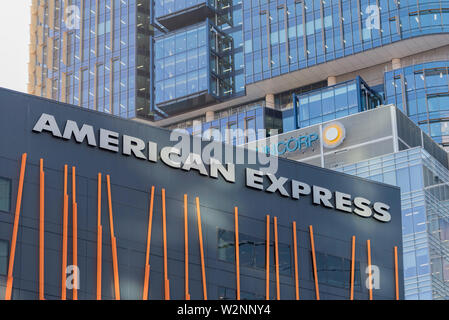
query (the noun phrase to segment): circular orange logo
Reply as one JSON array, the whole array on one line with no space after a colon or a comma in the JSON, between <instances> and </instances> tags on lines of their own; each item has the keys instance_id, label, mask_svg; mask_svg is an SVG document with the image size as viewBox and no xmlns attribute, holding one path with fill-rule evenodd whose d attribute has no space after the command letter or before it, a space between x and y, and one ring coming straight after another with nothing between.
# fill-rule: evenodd
<instances>
[{"instance_id":1,"label":"circular orange logo","mask_svg":"<svg viewBox=\"0 0 449 320\"><path fill-rule=\"evenodd\" d=\"M322 137L324 146L328 148L334 148L338 146L344 141L345 137L345 130L344 126L340 123L339 122L335 122L325 126L323 129L323 135Z\"/></svg>"}]
</instances>

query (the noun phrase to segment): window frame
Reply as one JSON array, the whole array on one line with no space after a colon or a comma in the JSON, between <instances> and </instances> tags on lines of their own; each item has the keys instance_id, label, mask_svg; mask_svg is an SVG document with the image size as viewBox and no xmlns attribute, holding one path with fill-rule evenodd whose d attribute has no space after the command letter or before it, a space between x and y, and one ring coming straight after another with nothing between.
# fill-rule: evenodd
<instances>
[{"instance_id":1,"label":"window frame","mask_svg":"<svg viewBox=\"0 0 449 320\"><path fill-rule=\"evenodd\" d=\"M0 272L0 277L6 277L8 273L9 258L10 246L10 241L5 239L1 239L0 237L0 243L2 242L6 244L6 259L5 272L4 274Z\"/></svg>"},{"instance_id":2,"label":"window frame","mask_svg":"<svg viewBox=\"0 0 449 320\"><path fill-rule=\"evenodd\" d=\"M345 281L343 286L333 283L329 279L329 274L327 273L325 278L321 277L319 271L323 272L330 272L326 269L322 270L319 270L319 265L317 261L318 281L320 285L330 286L330 287L342 289L348 289L350 286L350 274L351 268L347 274L348 282ZM354 265L354 289L360 290L363 286L362 285L362 280L363 282L361 270L362 262L356 258ZM336 256L336 255L318 251L316 253L316 257L320 256L326 259L326 267L327 269L328 257L337 258L341 261L343 269L339 270L345 272L345 266L345 262L348 261L350 267L351 263L351 258L349 257ZM310 280L314 280L313 268L309 271ZM310 251L310 259L312 259L312 251Z\"/></svg>"},{"instance_id":3,"label":"window frame","mask_svg":"<svg viewBox=\"0 0 449 320\"><path fill-rule=\"evenodd\" d=\"M278 248L281 249L281 246L288 249L290 259L289 260L289 272L284 272L283 270L279 270L280 276L292 278L293 276L293 259L292 246L284 242L278 242ZM217 234L217 249L216 260L223 263L231 264L235 264L235 260L234 261L230 261L220 258L219 252L220 248L219 243L220 231L230 233L234 236L234 231L218 227L216 228ZM270 240L270 273L275 273L275 263L274 259L275 253L275 243L274 239ZM265 270L265 262L263 268L258 267L257 260L255 258L255 263L249 266L240 264L240 268L246 268L252 270L256 270L261 271ZM249 234L239 232L239 237L245 236L259 240L257 236L247 235ZM235 242L229 243L235 253ZM264 251L266 248L266 239L260 239L264 244ZM240 243L239 249L242 247ZM241 249L239 251L241 257ZM284 265L280 263L279 266ZM254 253L256 253L254 248ZM235 259L235 254L233 258ZM266 257L263 258L266 259Z\"/></svg>"},{"instance_id":4,"label":"window frame","mask_svg":"<svg viewBox=\"0 0 449 320\"><path fill-rule=\"evenodd\" d=\"M9 182L9 196L8 194L9 202L9 206L8 211L2 210L0 206L0 212L7 213L11 213L12 191L12 179L5 177L0 176L0 180L4 180L8 182Z\"/></svg>"}]
</instances>

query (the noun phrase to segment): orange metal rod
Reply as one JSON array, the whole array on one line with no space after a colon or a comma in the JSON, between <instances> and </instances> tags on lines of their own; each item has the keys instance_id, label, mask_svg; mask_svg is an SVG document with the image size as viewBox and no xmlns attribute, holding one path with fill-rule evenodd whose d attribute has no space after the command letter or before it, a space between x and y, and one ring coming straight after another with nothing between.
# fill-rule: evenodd
<instances>
[{"instance_id":1,"label":"orange metal rod","mask_svg":"<svg viewBox=\"0 0 449 320\"><path fill-rule=\"evenodd\" d=\"M97 193L97 286L96 290L97 296L97 300L101 300L102 294L102 237L101 214L101 205L102 183L102 174L98 172Z\"/></svg>"},{"instance_id":2,"label":"orange metal rod","mask_svg":"<svg viewBox=\"0 0 449 320\"><path fill-rule=\"evenodd\" d=\"M350 282L350 300L354 300L354 284L355 266L355 242L356 238L354 235L352 238L351 261L351 265Z\"/></svg>"},{"instance_id":3,"label":"orange metal rod","mask_svg":"<svg viewBox=\"0 0 449 320\"><path fill-rule=\"evenodd\" d=\"M149 214L148 228L147 233L147 246L146 251L145 270L144 287L143 296L143 300L148 300L149 279L150 271L149 259L150 255L150 245L151 241L152 223L153 214L154 202L154 195L155 189L154 185L151 189L150 205Z\"/></svg>"},{"instance_id":4,"label":"orange metal rod","mask_svg":"<svg viewBox=\"0 0 449 320\"><path fill-rule=\"evenodd\" d=\"M367 246L368 264L368 271L369 291L369 300L373 300L372 283L372 279L371 260L371 245L370 240L367 240Z\"/></svg>"},{"instance_id":5,"label":"orange metal rod","mask_svg":"<svg viewBox=\"0 0 449 320\"><path fill-rule=\"evenodd\" d=\"M189 256L188 235L188 197L186 193L184 196L184 230L185 252L185 298L186 300L190 300L189 286Z\"/></svg>"},{"instance_id":6,"label":"orange metal rod","mask_svg":"<svg viewBox=\"0 0 449 320\"><path fill-rule=\"evenodd\" d=\"M150 269L150 265L148 264L146 265L145 266L144 283L143 296L143 300L148 300L148 298L149 292L148 294L149 286Z\"/></svg>"},{"instance_id":7,"label":"orange metal rod","mask_svg":"<svg viewBox=\"0 0 449 320\"><path fill-rule=\"evenodd\" d=\"M239 248L239 234L238 213L238 209L239 208L235 207L235 248L236 268L236 282L237 280L236 287L236 296L237 300L240 300L240 269Z\"/></svg>"},{"instance_id":8,"label":"orange metal rod","mask_svg":"<svg viewBox=\"0 0 449 320\"><path fill-rule=\"evenodd\" d=\"M112 202L111 191L110 180L110 176L108 175L106 176L107 184L107 189L108 201L108 205L110 225L110 234L112 238L114 235L114 226L112 222L113 222Z\"/></svg>"},{"instance_id":9,"label":"orange metal rod","mask_svg":"<svg viewBox=\"0 0 449 320\"><path fill-rule=\"evenodd\" d=\"M43 167L43 159L40 159L40 209L39 240L39 300L45 300L44 289L44 247L45 249L44 242L44 227L45 205L45 175Z\"/></svg>"},{"instance_id":10,"label":"orange metal rod","mask_svg":"<svg viewBox=\"0 0 449 320\"><path fill-rule=\"evenodd\" d=\"M107 182L108 200L109 214L110 224L111 244L113 264L114 281L115 297L116 300L120 300L120 290L119 281L118 262L117 253L116 238L114 234L114 227L113 218L112 205L111 188L110 177L111 176L107 175Z\"/></svg>"},{"instance_id":11,"label":"orange metal rod","mask_svg":"<svg viewBox=\"0 0 449 320\"><path fill-rule=\"evenodd\" d=\"M115 298L116 300L120 300L120 287L119 278L118 267L117 250L116 237L114 236L111 240L112 249L113 255L113 262L114 280Z\"/></svg>"},{"instance_id":12,"label":"orange metal rod","mask_svg":"<svg viewBox=\"0 0 449 320\"><path fill-rule=\"evenodd\" d=\"M319 288L318 281L317 268L316 261L315 246L314 241L313 226L309 226L310 240L311 249L312 253L312 257L313 269L315 285L316 296L316 300L320 300Z\"/></svg>"},{"instance_id":13,"label":"orange metal rod","mask_svg":"<svg viewBox=\"0 0 449 320\"><path fill-rule=\"evenodd\" d=\"M270 300L270 215L267 215L266 218L266 300Z\"/></svg>"},{"instance_id":14,"label":"orange metal rod","mask_svg":"<svg viewBox=\"0 0 449 320\"><path fill-rule=\"evenodd\" d=\"M396 245L394 248L394 254L395 272L395 290L396 300L399 300L399 284L398 267L398 248Z\"/></svg>"},{"instance_id":15,"label":"orange metal rod","mask_svg":"<svg viewBox=\"0 0 449 320\"><path fill-rule=\"evenodd\" d=\"M163 229L163 233L164 265L164 286L165 300L170 300L170 291L168 275L168 269L167 248L167 243L166 222L166 208L165 193L165 189L162 189L162 199Z\"/></svg>"},{"instance_id":16,"label":"orange metal rod","mask_svg":"<svg viewBox=\"0 0 449 320\"><path fill-rule=\"evenodd\" d=\"M293 231L293 240L294 256L295 276L295 296L296 300L299 300L299 287L298 268L298 261L297 242L297 236L296 223L294 220L292 225Z\"/></svg>"},{"instance_id":17,"label":"orange metal rod","mask_svg":"<svg viewBox=\"0 0 449 320\"><path fill-rule=\"evenodd\" d=\"M276 294L277 300L280 300L280 290L279 271L279 257L278 238L278 232L277 217L274 217L274 228L275 248L275 260L276 280Z\"/></svg>"},{"instance_id":18,"label":"orange metal rod","mask_svg":"<svg viewBox=\"0 0 449 320\"><path fill-rule=\"evenodd\" d=\"M97 288L96 292L97 294L96 299L98 300L102 300L102 226L100 225L101 226L97 226Z\"/></svg>"},{"instance_id":19,"label":"orange metal rod","mask_svg":"<svg viewBox=\"0 0 449 320\"><path fill-rule=\"evenodd\" d=\"M203 243L202 228L201 221L200 204L198 196L196 199L197 216L198 224L199 239L200 251L201 262L202 278L203 292L203 296L204 300L207 300L207 291L206 278L205 267L204 252Z\"/></svg>"},{"instance_id":20,"label":"orange metal rod","mask_svg":"<svg viewBox=\"0 0 449 320\"><path fill-rule=\"evenodd\" d=\"M13 231L11 243L10 255L9 262L8 270L7 283L5 295L5 300L11 300L13 281L13 273L15 253L17 237L18 231L21 206L23 191L24 178L26 167L27 153L22 154L21 163L18 192L17 195L15 213Z\"/></svg>"},{"instance_id":21,"label":"orange metal rod","mask_svg":"<svg viewBox=\"0 0 449 320\"><path fill-rule=\"evenodd\" d=\"M78 262L77 237L78 239L77 230L77 213L76 190L76 168L72 166L72 216L73 214L72 221L72 233L73 241L72 245L73 249L72 263L75 267L74 272L74 281L73 296L73 300L78 300L78 277L77 270Z\"/></svg>"},{"instance_id":22,"label":"orange metal rod","mask_svg":"<svg viewBox=\"0 0 449 320\"><path fill-rule=\"evenodd\" d=\"M68 202L67 185L67 181L68 167L66 164L64 167L64 187L63 218L63 231L62 266L62 284L61 299L66 301L66 288L67 272L66 274L67 268L67 256L68 234Z\"/></svg>"}]
</instances>

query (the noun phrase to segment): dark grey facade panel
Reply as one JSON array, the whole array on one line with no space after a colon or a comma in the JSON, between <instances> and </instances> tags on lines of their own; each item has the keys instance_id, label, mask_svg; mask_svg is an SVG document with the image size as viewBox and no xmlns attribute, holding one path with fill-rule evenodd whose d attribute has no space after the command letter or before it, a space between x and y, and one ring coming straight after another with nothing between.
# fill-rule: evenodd
<instances>
[{"instance_id":1,"label":"dark grey facade panel","mask_svg":"<svg viewBox=\"0 0 449 320\"><path fill-rule=\"evenodd\" d=\"M345 149L339 152L335 152L334 154L325 155L324 159L326 168L335 168L344 165L348 164L355 163L368 159L377 157L381 154L389 154L394 152L393 143L393 139L388 138L388 139L369 144L360 145L355 148L349 150Z\"/></svg>"},{"instance_id":2,"label":"dark grey facade panel","mask_svg":"<svg viewBox=\"0 0 449 320\"><path fill-rule=\"evenodd\" d=\"M426 151L435 158L444 166L449 169L448 156L447 152L443 149L442 149L440 145L436 144L428 135L424 134L423 135L423 146Z\"/></svg>"},{"instance_id":3,"label":"dark grey facade panel","mask_svg":"<svg viewBox=\"0 0 449 320\"><path fill-rule=\"evenodd\" d=\"M403 113L399 109L395 108L397 120L398 133L398 137L404 141L410 148L417 147L422 145L421 136L421 131L419 127L415 124Z\"/></svg>"},{"instance_id":4,"label":"dark grey facade panel","mask_svg":"<svg viewBox=\"0 0 449 320\"><path fill-rule=\"evenodd\" d=\"M444 166L449 169L449 165L448 156L447 152L438 144L427 135L423 133L419 127L409 118L403 113L398 109L396 109L397 120L398 128L398 134L399 138L403 140L410 148L421 146L435 158Z\"/></svg>"},{"instance_id":5,"label":"dark grey facade panel","mask_svg":"<svg viewBox=\"0 0 449 320\"><path fill-rule=\"evenodd\" d=\"M63 188L63 165L75 166L77 174L78 230L78 264L80 268L79 299L96 299L97 173L103 173L102 206L103 246L102 290L104 299L112 299L114 295L112 259L105 175L110 174L115 235L117 239L121 299L141 299L143 288L150 187L156 186L153 221L150 263L151 268L149 296L152 300L164 298L161 188L166 188L167 213L168 274L172 299L184 299L184 257L183 194L188 193L190 280L191 299L203 299L197 223L194 199L200 197L204 244L208 298L217 300L220 288L236 289L235 264L218 260L218 228L234 232L234 206L239 208L239 234L265 240L265 218L267 214L278 217L279 243L290 246L290 273L280 276L281 299L294 299L292 222L297 221L298 234L300 299L315 299L309 235L309 225L314 227L316 252L351 259L351 236L356 236L356 259L360 264L361 284L355 290L355 299L368 299L368 291L365 286L367 259L366 240L372 240L372 264L380 267L380 290L374 290L374 299L393 299L395 295L393 247L399 246L399 276L400 294L403 298L400 193L399 188L280 158L276 177L283 177L365 198L390 205L391 222L385 223L313 204L311 196L305 196L298 200L245 187L245 168L259 169L259 164L236 165L235 183L228 183L221 176L217 179L203 176L194 170L189 172L168 167L159 158L156 163L108 151L70 140L57 139L47 132L33 133L32 129L43 113L54 115L60 129L69 120L94 126L97 139L100 128L154 142L161 148L174 145L169 139L169 131L51 101L1 89L0 94L0 176L12 180L12 198L11 213L0 212L0 239L11 241L21 155L26 152L28 156L14 270L13 299L34 299L38 298L39 159L43 157L46 177L45 238L45 295L47 299L59 299L61 295L62 228ZM265 270L251 267L241 267L241 291L265 297ZM320 282L320 297L327 299L349 299L349 288L341 288ZM69 205L68 265L72 260L72 211ZM276 293L274 268L271 268L271 296ZM0 279L0 286L4 289L6 278ZM265 178L264 187L269 187L269 181ZM271 241L274 236L271 218ZM68 191L71 202L70 177ZM286 190L291 193L290 187L286 184Z\"/></svg>"}]
</instances>

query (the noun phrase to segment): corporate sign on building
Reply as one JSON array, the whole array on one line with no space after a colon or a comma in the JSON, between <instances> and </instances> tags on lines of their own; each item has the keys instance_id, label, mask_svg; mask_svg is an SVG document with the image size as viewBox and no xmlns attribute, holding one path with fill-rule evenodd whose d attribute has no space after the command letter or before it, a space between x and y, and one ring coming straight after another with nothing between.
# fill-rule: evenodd
<instances>
[{"instance_id":1,"label":"corporate sign on building","mask_svg":"<svg viewBox=\"0 0 449 320\"><path fill-rule=\"evenodd\" d=\"M234 233L236 226L240 235L263 241L277 231L278 244L293 248L292 232L297 229L301 245L298 255L298 269L308 278L312 267L309 241L305 240L313 229L314 247L319 254L351 259L351 244L355 236L355 261L359 262L361 277L367 265L367 240L371 242L372 260L382 274L379 289L373 292L374 299L391 299L395 297L393 249L398 248L398 278L402 278L400 188L277 157L278 164L275 171L267 172L259 156L256 162L226 161L226 157L213 153L214 161L205 161L204 152L212 143L186 135L193 148L181 149L168 130L37 97L0 89L0 177L11 181L11 200L18 198L22 155L26 153L26 169L24 174L22 207L19 225L24 234L18 238L14 276L22 281L14 281L14 293L26 298L35 299L39 291L37 270L40 262L32 252L39 252L41 242L36 231L44 229L40 227L41 189L45 192L45 268L46 296L58 296L62 289L53 283L61 280L61 266L65 254L60 240L68 237L63 216L64 203L77 201L64 212L69 229L75 225L72 219L76 208L78 239L83 249L79 251L81 285L80 299L96 299L95 273L99 272L92 254L99 248L99 230L103 230L104 245L108 246L109 236L121 249L116 256L118 274L105 267L102 278L106 287L120 282L127 288L121 292L121 299L141 299L144 288L144 274L148 267L145 257L152 209L154 213L152 223L151 285L148 289L150 298L159 299L164 298L164 291L171 282L170 299L184 299L184 289L180 281L185 275L184 259L179 256L187 243L192 250L188 261L198 266L202 263L198 249L200 228L206 251L203 264L208 283L198 275L190 278L192 299L202 298L202 288L207 287L209 299L219 299L220 288L234 288L235 275L223 271L221 236ZM257 277L256 265L241 267L242 291L265 294L265 280ZM5 239L12 239L15 214L2 213L0 232ZM295 299L295 283L287 280L280 283L281 299ZM315 299L312 281L301 281L301 299ZM320 283L327 297L340 298L342 290ZM355 299L365 299L369 294L362 285L359 291L355 290ZM238 147L214 142L225 150L233 150L236 158ZM330 130L327 139L333 141L341 135L338 131ZM261 154L241 147L246 158ZM165 266L160 257L164 245L168 250ZM103 298L114 298L112 290L103 290ZM347 134L343 144L353 136L344 122ZM293 265L290 255L286 255L286 265ZM301 135L317 133L322 137L323 131L305 132ZM199 149L195 148L195 140L200 140ZM107 232L107 226L114 226L114 230Z\"/></svg>"},{"instance_id":2,"label":"corporate sign on building","mask_svg":"<svg viewBox=\"0 0 449 320\"><path fill-rule=\"evenodd\" d=\"M397 150L396 144L398 139L398 131L396 121L396 110L394 106L384 106L371 110L350 115L320 124L313 125L270 137L264 140L247 144L247 148L254 150L262 150L267 153L274 154L280 157L298 161L326 168L335 168L341 165L358 162L368 158L371 158Z\"/></svg>"},{"instance_id":3,"label":"corporate sign on building","mask_svg":"<svg viewBox=\"0 0 449 320\"><path fill-rule=\"evenodd\" d=\"M277 142L272 143L268 146L262 147L263 148L256 147L256 152L261 150L267 154L277 156L281 156L298 151L305 150L311 148L315 143L315 142L319 141L319 134L315 132L310 134L305 135L301 135L297 137L294 137Z\"/></svg>"},{"instance_id":4,"label":"corporate sign on building","mask_svg":"<svg viewBox=\"0 0 449 320\"><path fill-rule=\"evenodd\" d=\"M211 158L206 165L201 154L184 150L171 146L160 146L154 141L145 141L140 138L116 132L102 128L97 129L87 123L79 124L71 119L66 121L64 128L60 128L54 115L42 113L32 129L36 133L47 133L58 139L68 140L72 139L81 144L86 142L89 146L116 153L121 153L125 156L132 156L140 160L157 163L159 158L166 165L171 168L187 171L197 171L200 175L216 179L220 176L228 183L236 183L235 163L229 163L223 164L219 159ZM374 219L381 222L391 222L390 205L381 202L377 202L357 195L353 195L315 185L311 185L288 177L279 176L250 168L246 168L245 183L246 187L274 194L278 193L282 196L298 200L304 197L311 197L313 204L347 213L353 213L361 217ZM336 144L344 138L344 127L340 124L336 123L325 128L325 141ZM313 134L306 137L303 136L296 140L296 145L300 147L304 138L307 145L318 138ZM264 179L270 183L265 187Z\"/></svg>"},{"instance_id":5,"label":"corporate sign on building","mask_svg":"<svg viewBox=\"0 0 449 320\"><path fill-rule=\"evenodd\" d=\"M287 157L295 153L300 152L304 153L314 148L320 148L320 144L329 149L334 149L342 144L346 137L346 130L343 124L337 121L324 125L321 136L318 128L312 129L312 133L308 133L296 132L283 134L272 140L281 140L272 143L270 138L268 145L260 147L255 143L249 144L250 147L255 146L256 151L257 151L276 156L283 156Z\"/></svg>"}]
</instances>

